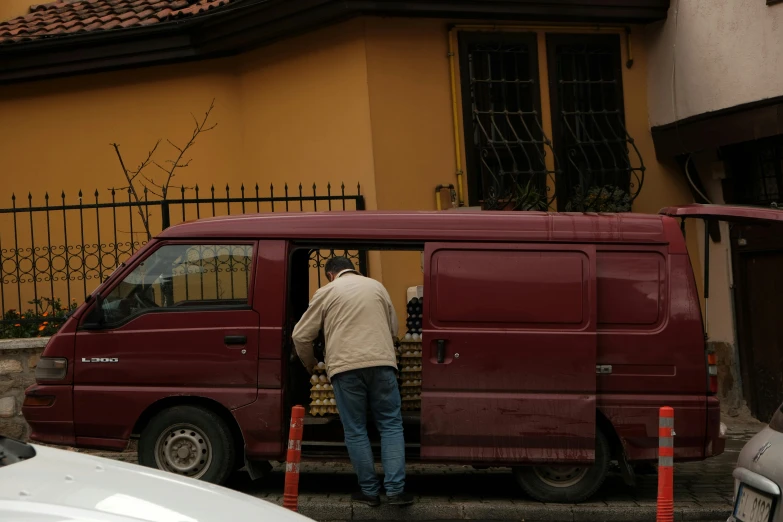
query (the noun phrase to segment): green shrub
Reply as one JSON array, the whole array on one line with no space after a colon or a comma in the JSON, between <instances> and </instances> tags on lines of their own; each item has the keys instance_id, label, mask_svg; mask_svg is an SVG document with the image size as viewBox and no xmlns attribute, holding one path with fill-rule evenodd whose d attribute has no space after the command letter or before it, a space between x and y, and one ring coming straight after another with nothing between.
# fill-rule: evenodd
<instances>
[{"instance_id":1,"label":"green shrub","mask_svg":"<svg viewBox=\"0 0 783 522\"><path fill-rule=\"evenodd\" d=\"M59 298L48 298L44 297L28 302L34 307L22 312L12 309L7 310L2 317L3 321L0 325L0 338L6 339L15 338L47 337L56 332L69 314L78 307L75 300L66 307Z\"/></svg>"},{"instance_id":2,"label":"green shrub","mask_svg":"<svg viewBox=\"0 0 783 522\"><path fill-rule=\"evenodd\" d=\"M566 206L566 211L571 212L603 212L607 213L620 212L630 212L632 202L630 196L627 191L615 186L608 185L601 187L591 187L585 195L584 188L580 186L575 189L571 198Z\"/></svg>"}]
</instances>

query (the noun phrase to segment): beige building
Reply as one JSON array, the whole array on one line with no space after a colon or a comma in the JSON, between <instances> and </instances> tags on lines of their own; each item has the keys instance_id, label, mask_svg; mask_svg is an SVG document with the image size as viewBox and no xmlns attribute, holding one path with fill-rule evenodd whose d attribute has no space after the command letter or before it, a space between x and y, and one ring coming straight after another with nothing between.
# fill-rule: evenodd
<instances>
[{"instance_id":1,"label":"beige building","mask_svg":"<svg viewBox=\"0 0 783 522\"><path fill-rule=\"evenodd\" d=\"M648 26L649 61L648 94L650 121L658 160L675 162L697 202L779 206L783 181L783 70L778 66L783 56L783 38L780 28L783 18L783 6L778 1L730 0L674 0L666 20ZM758 418L767 420L783 399L783 338L778 317L782 311L777 291L783 282L783 236L778 228L745 227L713 224L710 236L710 297L707 309L707 330L721 362L721 390L735 409L745 401Z\"/></svg>"}]
</instances>

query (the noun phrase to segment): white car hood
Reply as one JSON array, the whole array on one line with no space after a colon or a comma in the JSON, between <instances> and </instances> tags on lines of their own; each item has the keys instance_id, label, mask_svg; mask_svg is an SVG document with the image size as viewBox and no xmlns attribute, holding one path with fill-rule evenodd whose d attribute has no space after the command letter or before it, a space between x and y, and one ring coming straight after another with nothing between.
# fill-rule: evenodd
<instances>
[{"instance_id":1,"label":"white car hood","mask_svg":"<svg viewBox=\"0 0 783 522\"><path fill-rule=\"evenodd\" d=\"M36 456L28 460L0 467L0 519L18 522L98 522L227 522L262 521L275 522L302 522L310 520L271 503L218 486L139 466L62 450L34 445Z\"/></svg>"}]
</instances>

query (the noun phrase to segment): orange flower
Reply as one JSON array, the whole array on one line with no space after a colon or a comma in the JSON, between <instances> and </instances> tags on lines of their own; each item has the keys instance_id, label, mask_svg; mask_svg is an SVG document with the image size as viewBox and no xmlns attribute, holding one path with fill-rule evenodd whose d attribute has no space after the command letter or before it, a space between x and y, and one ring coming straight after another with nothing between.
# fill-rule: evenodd
<instances>
[{"instance_id":1,"label":"orange flower","mask_svg":"<svg viewBox=\"0 0 783 522\"><path fill-rule=\"evenodd\" d=\"M46 327L42 325L42 327L41 325L38 329L38 331L43 331Z\"/></svg>"},{"instance_id":2,"label":"orange flower","mask_svg":"<svg viewBox=\"0 0 783 522\"><path fill-rule=\"evenodd\" d=\"M42 314L43 317L47 317L49 314L50 313L46 312Z\"/></svg>"},{"instance_id":3,"label":"orange flower","mask_svg":"<svg viewBox=\"0 0 783 522\"><path fill-rule=\"evenodd\" d=\"M17 323L18 324L14 324L15 327L21 327L21 324Z\"/></svg>"},{"instance_id":4,"label":"orange flower","mask_svg":"<svg viewBox=\"0 0 783 522\"><path fill-rule=\"evenodd\" d=\"M43 322L42 324L45 326L49 324L48 322Z\"/></svg>"}]
</instances>

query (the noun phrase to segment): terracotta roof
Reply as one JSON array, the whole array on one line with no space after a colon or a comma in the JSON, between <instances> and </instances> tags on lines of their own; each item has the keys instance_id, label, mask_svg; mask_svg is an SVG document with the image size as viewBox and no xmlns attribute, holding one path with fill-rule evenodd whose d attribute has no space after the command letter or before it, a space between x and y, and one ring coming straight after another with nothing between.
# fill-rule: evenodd
<instances>
[{"instance_id":1,"label":"terracotta roof","mask_svg":"<svg viewBox=\"0 0 783 522\"><path fill-rule=\"evenodd\" d=\"M114 30L133 27L142 27L180 18L197 16L211 10L240 0L61 0L54 2L30 6L29 14L0 23L0 45L56 37L60 37L93 32Z\"/></svg>"}]
</instances>

